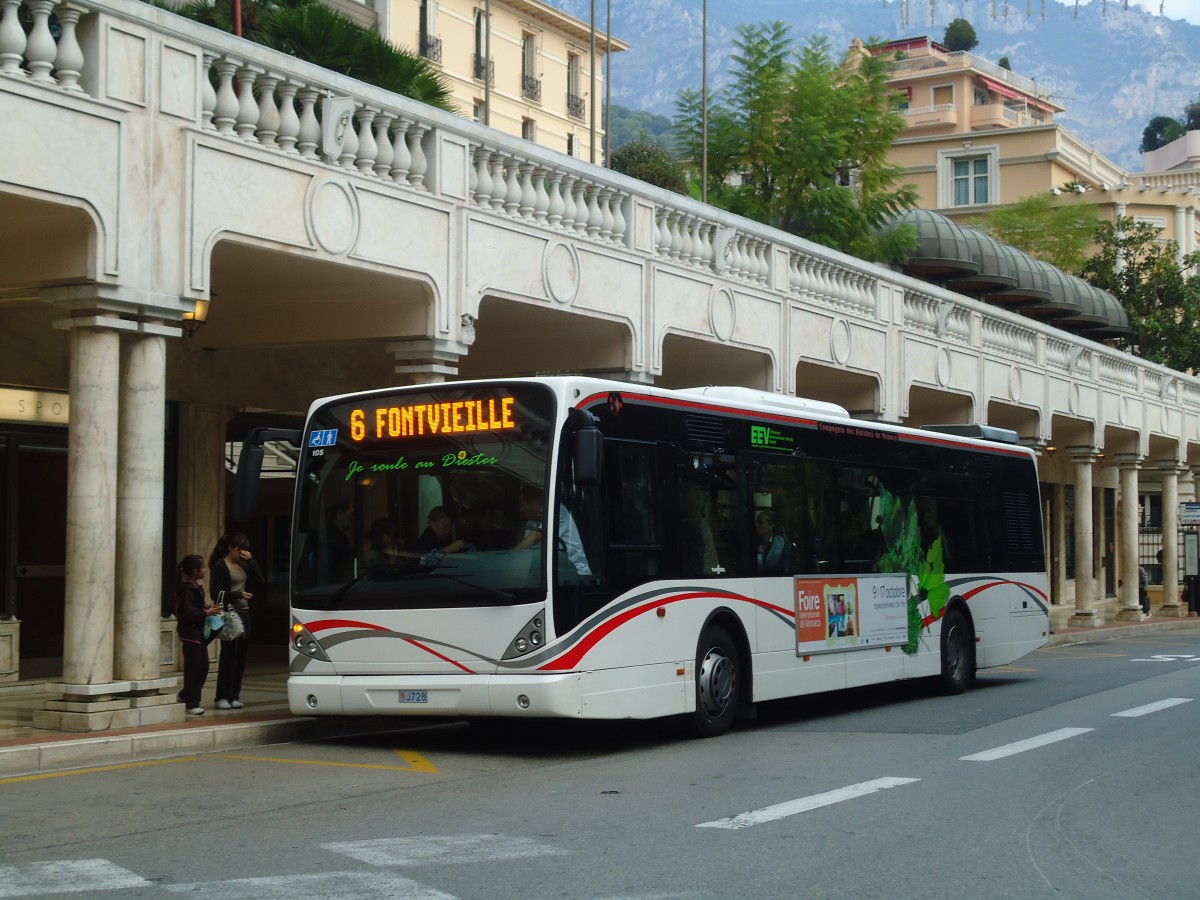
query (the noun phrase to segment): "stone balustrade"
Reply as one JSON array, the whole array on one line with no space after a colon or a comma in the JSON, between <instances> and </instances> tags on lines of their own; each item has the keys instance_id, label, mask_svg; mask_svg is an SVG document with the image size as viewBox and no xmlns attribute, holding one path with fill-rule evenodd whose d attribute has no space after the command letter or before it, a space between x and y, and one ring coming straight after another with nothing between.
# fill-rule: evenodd
<instances>
[{"instance_id":1,"label":"stone balustrade","mask_svg":"<svg viewBox=\"0 0 1200 900\"><path fill-rule=\"evenodd\" d=\"M871 324L903 328L1075 377L1086 375L1125 393L1142 392L1147 371L1183 383L1174 402L1190 410L1200 409L1200 391L1190 378L1023 317L859 260L421 104L181 18L136 0L0 0L0 78L115 105L104 89L106 67L121 65L99 38L103 28L128 23L193 51L198 62L191 70L199 115L180 126L270 154L279 154L388 186L388 190L418 192L451 203L465 203L471 215L512 221L526 228L601 246L635 260L700 271L765 295L773 292ZM448 140L464 148L461 172L447 173L438 149ZM462 194L445 191L447 183L462 183ZM904 299L894 309L887 288Z\"/></svg>"}]
</instances>

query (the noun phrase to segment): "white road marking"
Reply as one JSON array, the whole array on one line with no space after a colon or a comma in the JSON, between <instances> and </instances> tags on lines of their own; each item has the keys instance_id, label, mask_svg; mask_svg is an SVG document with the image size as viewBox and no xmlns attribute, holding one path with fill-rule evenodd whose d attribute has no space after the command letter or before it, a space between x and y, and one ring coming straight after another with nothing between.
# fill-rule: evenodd
<instances>
[{"instance_id":1,"label":"white road marking","mask_svg":"<svg viewBox=\"0 0 1200 900\"><path fill-rule=\"evenodd\" d=\"M1111 714L1112 717L1138 717L1189 702L1191 702L1192 698L1168 698L1157 702Z\"/></svg>"},{"instance_id":2,"label":"white road marking","mask_svg":"<svg viewBox=\"0 0 1200 900\"><path fill-rule=\"evenodd\" d=\"M373 866L399 866L472 863L565 854L564 850L526 838L501 835L485 834L480 835L422 836L325 844L320 847Z\"/></svg>"},{"instance_id":3,"label":"white road marking","mask_svg":"<svg viewBox=\"0 0 1200 900\"><path fill-rule=\"evenodd\" d=\"M1092 728L1064 728L1056 731L959 758L965 761L992 761L1044 746L1092 731Z\"/></svg>"},{"instance_id":4,"label":"white road marking","mask_svg":"<svg viewBox=\"0 0 1200 900\"><path fill-rule=\"evenodd\" d=\"M131 889L149 886L151 882L104 859L38 862L15 865L0 865L0 897L19 897L33 895Z\"/></svg>"},{"instance_id":5,"label":"white road marking","mask_svg":"<svg viewBox=\"0 0 1200 900\"><path fill-rule=\"evenodd\" d=\"M921 779L896 777L886 777L865 782L739 814L735 816L698 824L699 828L739 829L765 823L870 794L879 791L916 782Z\"/></svg>"},{"instance_id":6,"label":"white road marking","mask_svg":"<svg viewBox=\"0 0 1200 900\"><path fill-rule=\"evenodd\" d=\"M1191 661L1200 661L1200 656L1185 654L1158 654L1151 657L1145 658L1134 658L1129 661L1134 662L1151 661L1160 662Z\"/></svg>"},{"instance_id":7,"label":"white road marking","mask_svg":"<svg viewBox=\"0 0 1200 900\"><path fill-rule=\"evenodd\" d=\"M299 897L309 900L459 900L454 896L393 873L341 871L317 874L293 874L163 886L172 893L191 893L209 900L294 900Z\"/></svg>"}]
</instances>

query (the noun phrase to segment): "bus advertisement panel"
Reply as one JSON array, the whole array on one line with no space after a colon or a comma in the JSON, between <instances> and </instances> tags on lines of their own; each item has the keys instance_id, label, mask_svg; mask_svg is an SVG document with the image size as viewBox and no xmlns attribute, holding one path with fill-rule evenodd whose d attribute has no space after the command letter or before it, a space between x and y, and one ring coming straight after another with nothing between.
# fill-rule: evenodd
<instances>
[{"instance_id":1,"label":"bus advertisement panel","mask_svg":"<svg viewBox=\"0 0 1200 900\"><path fill-rule=\"evenodd\" d=\"M795 578L797 642L797 655L805 655L827 651L906 644L908 640L908 576L903 574L877 574L827 578Z\"/></svg>"}]
</instances>

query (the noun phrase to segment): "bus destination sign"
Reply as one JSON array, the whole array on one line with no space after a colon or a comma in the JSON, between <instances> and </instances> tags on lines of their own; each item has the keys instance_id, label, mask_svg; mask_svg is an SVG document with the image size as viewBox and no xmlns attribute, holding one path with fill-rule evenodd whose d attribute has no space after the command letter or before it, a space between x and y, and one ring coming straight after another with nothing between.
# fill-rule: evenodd
<instances>
[{"instance_id":1,"label":"bus destination sign","mask_svg":"<svg viewBox=\"0 0 1200 900\"><path fill-rule=\"evenodd\" d=\"M372 409L356 408L350 412L350 436L353 441L399 439L426 436L514 430L517 426L513 408L514 398L509 396L472 400L457 400L438 403L416 403L403 406L383 406Z\"/></svg>"}]
</instances>

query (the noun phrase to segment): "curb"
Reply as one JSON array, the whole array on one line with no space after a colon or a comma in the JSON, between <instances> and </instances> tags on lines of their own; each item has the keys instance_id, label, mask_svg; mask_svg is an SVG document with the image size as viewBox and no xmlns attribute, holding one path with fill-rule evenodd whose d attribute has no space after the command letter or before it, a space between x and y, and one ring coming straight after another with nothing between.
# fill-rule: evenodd
<instances>
[{"instance_id":1,"label":"curb","mask_svg":"<svg viewBox=\"0 0 1200 900\"><path fill-rule=\"evenodd\" d=\"M267 721L235 722L184 728L172 727L161 730L144 730L83 737L31 738L0 747L0 778L44 775L99 766L121 765L191 755L242 749L261 745L403 730L406 723L397 720L364 718L324 718L288 716Z\"/></svg>"},{"instance_id":2,"label":"curb","mask_svg":"<svg viewBox=\"0 0 1200 900\"><path fill-rule=\"evenodd\" d=\"M1189 631L1200 630L1200 618L1181 618L1167 621L1108 625L1090 629L1086 628L1068 630L1050 635L1047 646L1057 646L1097 642L1151 632L1182 630Z\"/></svg>"}]
</instances>

